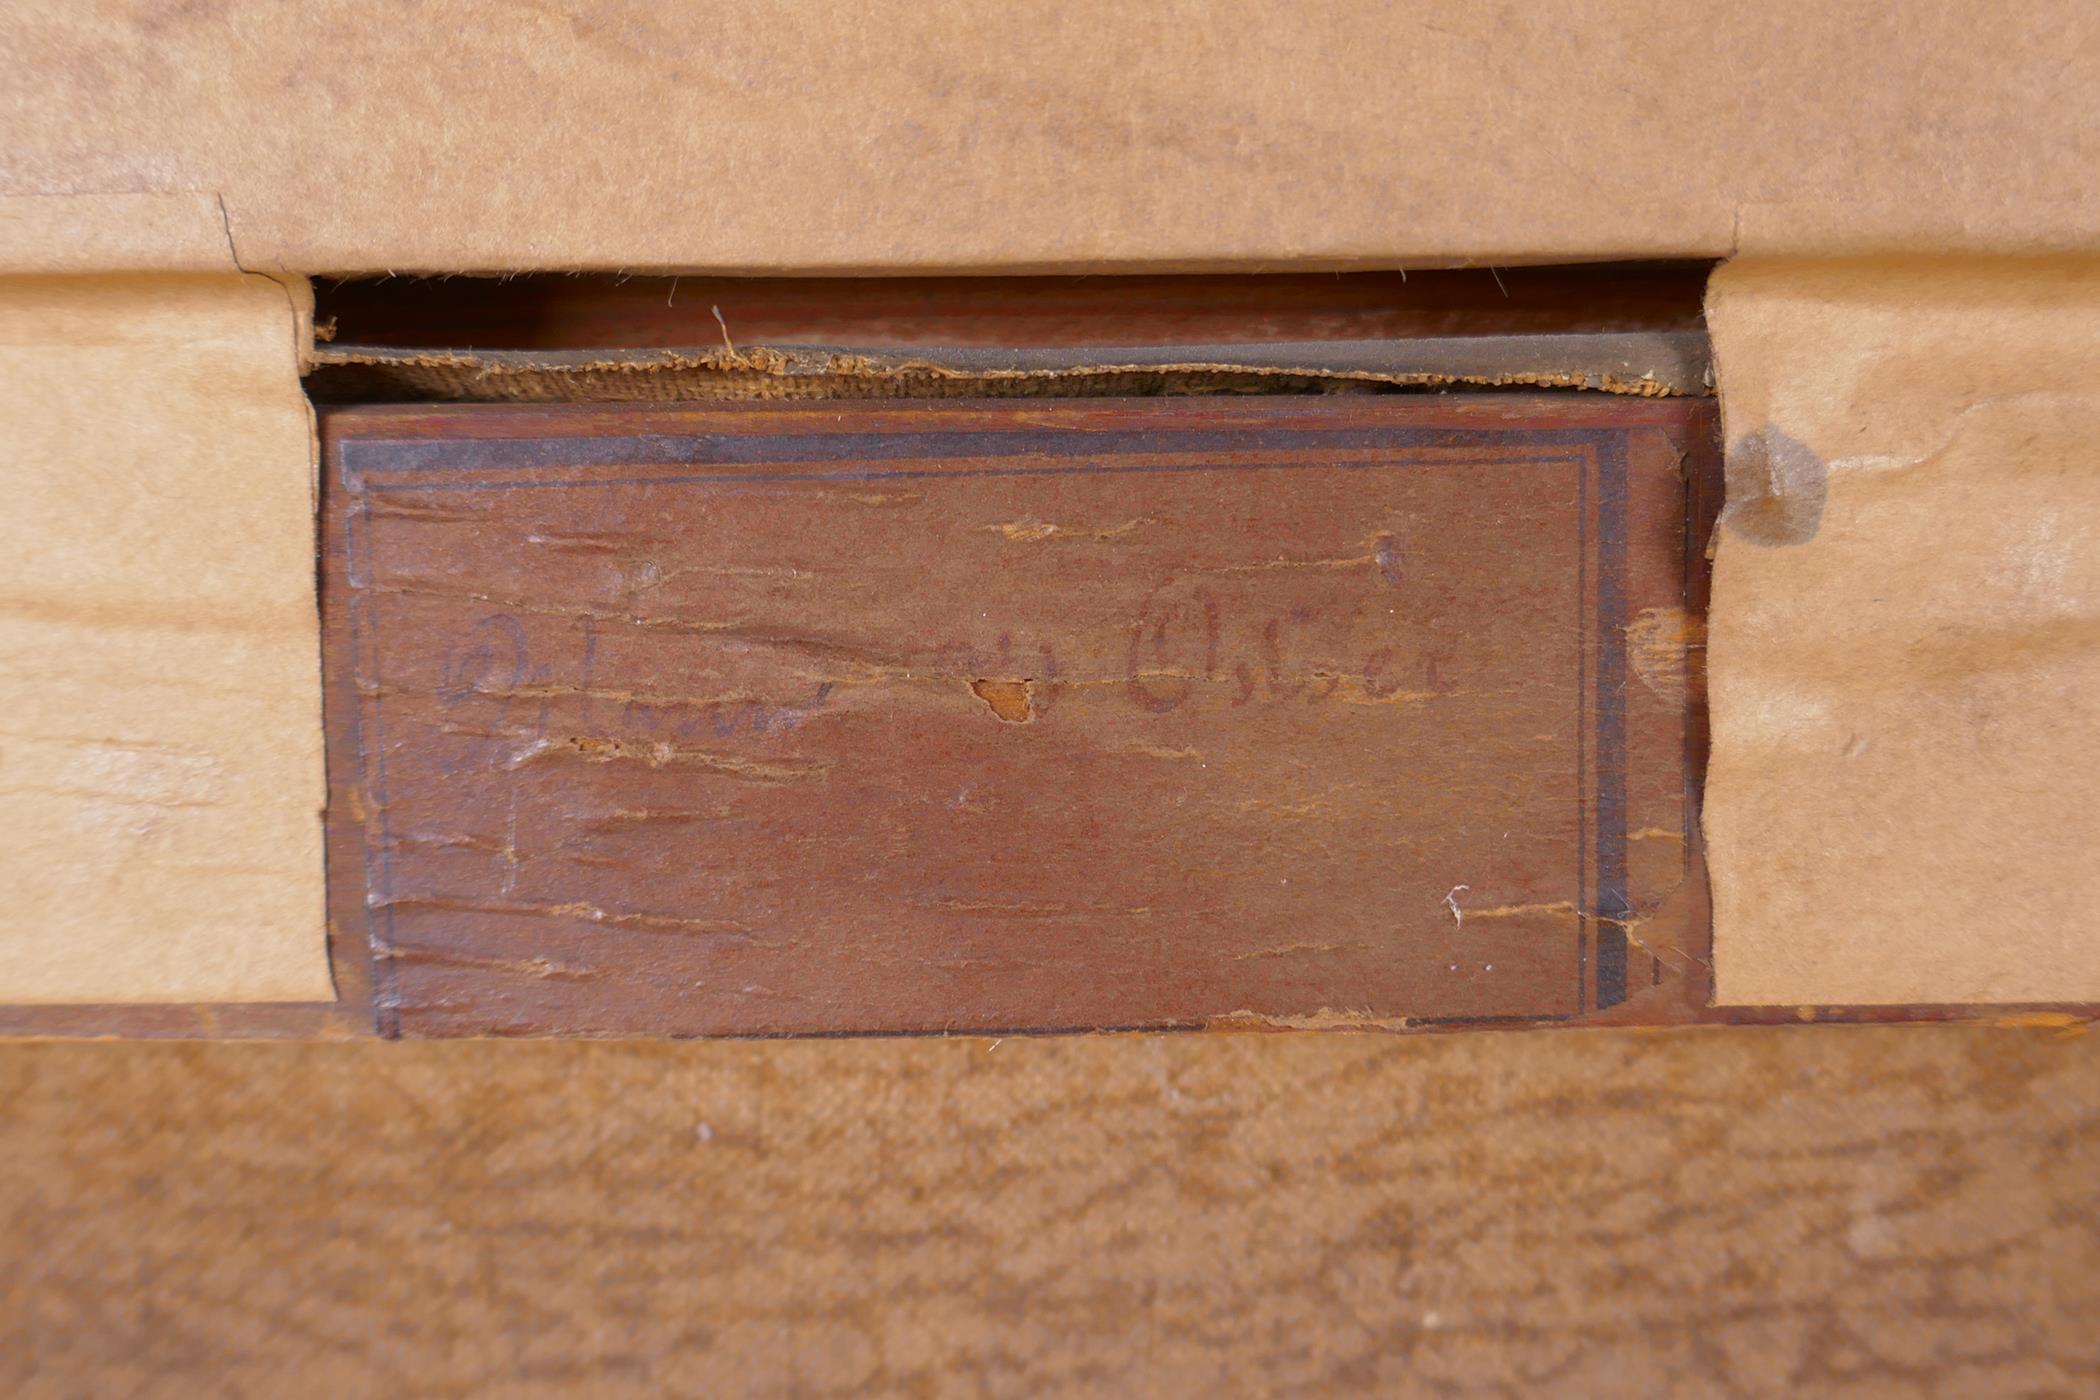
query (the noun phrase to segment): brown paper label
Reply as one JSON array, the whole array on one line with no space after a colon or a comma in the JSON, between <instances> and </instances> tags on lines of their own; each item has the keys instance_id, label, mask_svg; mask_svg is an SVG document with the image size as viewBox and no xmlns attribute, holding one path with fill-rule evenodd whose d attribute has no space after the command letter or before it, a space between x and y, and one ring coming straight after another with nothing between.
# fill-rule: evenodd
<instances>
[{"instance_id":1,"label":"brown paper label","mask_svg":"<svg viewBox=\"0 0 2100 1400\"><path fill-rule=\"evenodd\" d=\"M1655 969L1629 954L1626 922L1682 872L1684 810L1683 673L1658 660L1682 615L1684 485L1643 443L1697 410L1682 405L1488 412L1399 399L1283 401L1198 403L345 413L332 421L331 535L344 581L328 654L355 682L369 893L382 1024L413 1033L1007 1030L1194 1024L1228 1017L1470 1021L1564 1019L1616 1003Z\"/></svg>"}]
</instances>

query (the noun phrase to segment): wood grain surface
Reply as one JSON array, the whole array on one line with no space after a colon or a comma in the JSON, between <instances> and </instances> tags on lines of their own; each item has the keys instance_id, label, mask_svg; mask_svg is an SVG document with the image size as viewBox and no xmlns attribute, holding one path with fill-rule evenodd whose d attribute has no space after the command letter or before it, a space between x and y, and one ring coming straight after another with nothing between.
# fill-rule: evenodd
<instances>
[{"instance_id":1,"label":"wood grain surface","mask_svg":"<svg viewBox=\"0 0 2100 1400\"><path fill-rule=\"evenodd\" d=\"M362 859L333 871L366 891L381 1027L407 1034L702 1034L1195 1027L1234 1017L1422 1024L1568 1020L1661 985L1666 960L1629 934L1687 880L1692 843L1686 646L1688 481L1711 455L1711 403L1482 396L1073 403L346 410L327 416L330 727L360 736L334 810L362 829Z\"/></svg>"},{"instance_id":2,"label":"wood grain surface","mask_svg":"<svg viewBox=\"0 0 2100 1400\"><path fill-rule=\"evenodd\" d=\"M0 1388L13 1397L728 1395L2067 1396L2100 1390L2100 1038L1952 1026L1414 1037L1233 1035L970 1041L607 1044L45 1045L0 1048Z\"/></svg>"}]
</instances>

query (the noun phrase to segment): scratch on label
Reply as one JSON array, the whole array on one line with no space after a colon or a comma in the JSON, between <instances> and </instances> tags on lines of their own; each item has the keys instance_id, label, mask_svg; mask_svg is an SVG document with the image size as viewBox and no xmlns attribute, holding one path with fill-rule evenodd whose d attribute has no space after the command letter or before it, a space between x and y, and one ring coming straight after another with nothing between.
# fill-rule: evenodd
<instances>
[{"instance_id":1,"label":"scratch on label","mask_svg":"<svg viewBox=\"0 0 2100 1400\"><path fill-rule=\"evenodd\" d=\"M1466 884L1454 885L1444 898L1444 902L1453 914L1455 927L1462 928L1464 917L1464 913L1455 897L1461 892L1470 891L1470 886Z\"/></svg>"},{"instance_id":2,"label":"scratch on label","mask_svg":"<svg viewBox=\"0 0 2100 1400\"><path fill-rule=\"evenodd\" d=\"M1629 662L1636 676L1653 693L1675 705L1682 705L1687 697L1689 677L1697 674L1698 659L1703 657L1705 645L1705 622L1680 607L1656 607L1643 610L1626 628Z\"/></svg>"},{"instance_id":3,"label":"scratch on label","mask_svg":"<svg viewBox=\"0 0 2100 1400\"><path fill-rule=\"evenodd\" d=\"M1152 517L1138 517L1120 525L1094 528L1067 526L1027 518L985 526L986 530L998 533L1013 542L1033 542L1051 539L1080 539L1103 541L1119 538L1145 526L1161 523Z\"/></svg>"}]
</instances>

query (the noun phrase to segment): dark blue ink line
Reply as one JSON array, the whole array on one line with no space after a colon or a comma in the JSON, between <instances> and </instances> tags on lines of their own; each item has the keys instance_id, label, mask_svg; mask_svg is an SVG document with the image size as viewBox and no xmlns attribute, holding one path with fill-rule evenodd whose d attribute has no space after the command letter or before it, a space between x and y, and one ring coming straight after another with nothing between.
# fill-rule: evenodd
<instances>
[{"instance_id":1,"label":"dark blue ink line","mask_svg":"<svg viewBox=\"0 0 2100 1400\"><path fill-rule=\"evenodd\" d=\"M1589 530L1589 480L1597 456L1593 448L1578 469L1576 629L1578 669L1573 727L1576 741L1575 794L1577 825L1577 881L1575 905L1578 919L1577 1014L1588 1011L1589 944L1591 920L1588 791L1588 652L1593 632L1594 613L1588 597L1590 563Z\"/></svg>"},{"instance_id":2,"label":"dark blue ink line","mask_svg":"<svg viewBox=\"0 0 2100 1400\"><path fill-rule=\"evenodd\" d=\"M962 460L1007 457L1091 455L1113 456L1326 450L1376 450L1560 444L1584 440L1582 429L1499 430L1385 427L1368 429L1227 429L1075 431L1050 429L871 433L650 434L614 437L451 438L440 440L351 439L339 447L346 472L363 470L369 457L387 472L450 473L526 467L681 466L741 466L849 460L872 461Z\"/></svg>"},{"instance_id":3,"label":"dark blue ink line","mask_svg":"<svg viewBox=\"0 0 2100 1400\"><path fill-rule=\"evenodd\" d=\"M1596 701L1596 1004L1600 1011L1623 1002L1627 997L1628 955L1627 923L1632 913L1628 887L1625 701L1627 684L1625 564L1627 497L1627 462L1623 437L1607 434L1597 442L1599 477L1599 573L1596 615L1599 638Z\"/></svg>"},{"instance_id":4,"label":"dark blue ink line","mask_svg":"<svg viewBox=\"0 0 2100 1400\"><path fill-rule=\"evenodd\" d=\"M855 484L934 479L1065 477L1105 475L1166 475L1232 471L1255 471L1299 469L1356 470L1483 465L1477 461L1429 462L1378 462L1288 461L1261 463L1086 464L1055 467L943 468L844 470L825 472L735 472L634 477L512 478L498 480L410 482L374 480L369 474L347 484L354 493L467 491L670 485L720 485ZM1559 455L1495 457L1492 466L1557 466L1578 462L1580 458Z\"/></svg>"}]
</instances>

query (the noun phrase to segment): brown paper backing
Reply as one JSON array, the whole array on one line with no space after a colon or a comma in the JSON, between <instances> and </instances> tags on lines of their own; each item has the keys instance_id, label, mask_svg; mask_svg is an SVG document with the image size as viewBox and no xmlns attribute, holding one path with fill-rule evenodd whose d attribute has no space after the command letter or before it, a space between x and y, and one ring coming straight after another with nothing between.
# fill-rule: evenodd
<instances>
[{"instance_id":1,"label":"brown paper backing","mask_svg":"<svg viewBox=\"0 0 2100 1400\"><path fill-rule=\"evenodd\" d=\"M9 498L0 524L0 886L0 999L12 1003L332 1000L323 938L320 810L323 800L308 407L298 388L298 313L287 287L258 276L0 279L0 423L6 423Z\"/></svg>"},{"instance_id":2,"label":"brown paper backing","mask_svg":"<svg viewBox=\"0 0 2100 1400\"><path fill-rule=\"evenodd\" d=\"M480 0L407 11L354 0L113 13L60 0L13 5L4 41L14 92L0 125L0 195L93 197L64 238L0 241L9 271L195 268L221 238L248 270L441 272L584 268L793 272L1231 270L1843 251L2093 249L2100 224L2100 129L2090 119L2100 68L2090 4L2050 0L2007 22L1969 7L1842 8L1814 0L1694 10L1668 0L1486 9L1272 4L1163 8L1094 0L1053 8L969 7L605 3L568 17ZM187 202L142 227L139 192Z\"/></svg>"},{"instance_id":3,"label":"brown paper backing","mask_svg":"<svg viewBox=\"0 0 2100 1400\"><path fill-rule=\"evenodd\" d=\"M2085 260L1927 260L1736 261L1715 274L1708 302L1729 454L1730 503L1719 541L1709 639L1712 750L1705 815L1713 883L1717 993L1721 1004L2100 1001L2100 860L2100 488L2100 264ZM1765 472L1745 439L1771 427L1802 445L1791 467Z\"/></svg>"}]
</instances>

